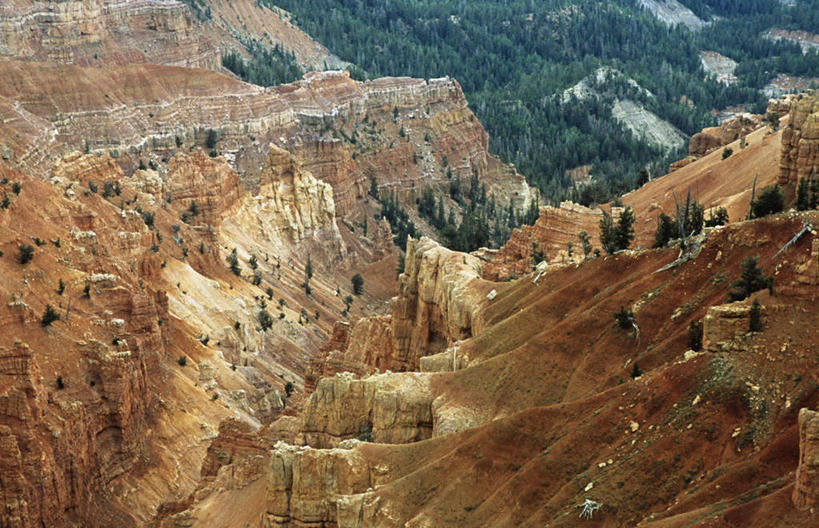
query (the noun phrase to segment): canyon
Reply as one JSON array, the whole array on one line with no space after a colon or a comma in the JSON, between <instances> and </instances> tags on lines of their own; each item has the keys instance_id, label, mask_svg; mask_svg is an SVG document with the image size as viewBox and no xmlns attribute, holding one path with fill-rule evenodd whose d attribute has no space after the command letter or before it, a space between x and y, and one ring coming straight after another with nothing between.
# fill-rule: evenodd
<instances>
[{"instance_id":1,"label":"canyon","mask_svg":"<svg viewBox=\"0 0 819 528\"><path fill-rule=\"evenodd\" d=\"M691 137L688 157L614 204L591 208L568 202L541 207L535 225L518 227L502 247L463 254L435 241L436 231L417 215L416 201L428 185L448 208L456 208L450 185L475 177L502 207L525 210L540 198L515 169L489 154L488 137L454 79L385 78L357 82L345 71L312 71L294 83L264 88L242 82L221 68L221 56L254 40L285 45L304 68L343 64L294 26L286 13L246 0L183 3L175 0L10 1L0 10L0 291L0 526L314 527L551 526L814 526L818 496L819 315L814 307L819 286L819 212L795 210L747 221L752 195L777 183L790 204L800 181L813 178L819 158L819 96L810 93L772 101L767 117L745 115ZM676 247L651 249L658 214L669 213L689 190L710 211L724 206L731 222L699 234L696 254L682 261ZM633 248L610 255L582 254L579 232L599 249L602 211L618 212L631 206L637 218ZM379 208L387 192L406 208L420 230L400 251ZM738 302L726 303L743 261L755 256L771 285ZM632 328L615 325L617 308L632 313ZM762 330L750 330L754 300L760 304ZM597 505L589 520L580 517L588 500ZM357 273L363 277L362 292L350 280ZM689 337L701 328L701 347Z\"/></svg>"}]
</instances>

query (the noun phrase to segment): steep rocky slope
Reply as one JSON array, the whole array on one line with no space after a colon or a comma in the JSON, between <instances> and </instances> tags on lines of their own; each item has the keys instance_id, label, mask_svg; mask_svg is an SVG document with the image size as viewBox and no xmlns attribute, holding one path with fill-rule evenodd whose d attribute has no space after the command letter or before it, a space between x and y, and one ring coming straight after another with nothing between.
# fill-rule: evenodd
<instances>
[{"instance_id":1,"label":"steep rocky slope","mask_svg":"<svg viewBox=\"0 0 819 528\"><path fill-rule=\"evenodd\" d=\"M148 63L176 63L170 52L184 49L158 38L152 55L124 58L124 48L145 40L142 31L172 32L163 25L178 15L175 36L194 46L209 46L211 36L174 1L118 4L83 2L53 4L16 2L2 8L32 14L20 24L59 24L53 33L63 41L14 40L15 27L3 34L17 47L0 64L5 80L0 88L0 178L0 237L6 336L0 343L0 492L3 502L0 524L12 526L143 526L156 522L182 523L230 488L236 504L262 504L265 488L258 462L267 460L275 441L304 439L295 416L304 403L303 380L313 353L332 335L335 322L383 312L395 288L396 251L388 224L371 220L379 205L367 194L374 185L410 206L424 184L443 190L452 178L477 176L490 192L522 208L534 198L521 176L488 154L486 133L471 113L454 80L383 79L359 84L340 72L313 73L294 84L263 90L218 72ZM468 303L442 274L462 269L463 283L476 275L477 260L442 250L437 260L420 262L427 248L418 252L417 275L442 273L440 288L418 292L415 277L402 287L407 304L394 333L403 339L388 356L384 368L416 368L423 348L458 328L465 337L472 331ZM400 439L429 437L430 426L400 432L400 422L379 424L375 433ZM240 18L252 15L244 2L214 4ZM364 294L353 298L349 278L358 271L365 277ZM89 35L74 32L78 17L87 17ZM49 304L61 318L40 323ZM88 58L97 45L113 55ZM444 325L451 312L461 314L452 328ZM126 17L134 27L114 24L115 16ZM71 54L51 58L55 45ZM425 333L412 329L416 321L428 325ZM18 255L33 247L33 261Z\"/></svg>"},{"instance_id":2,"label":"steep rocky slope","mask_svg":"<svg viewBox=\"0 0 819 528\"><path fill-rule=\"evenodd\" d=\"M285 403L286 381L300 387L306 352L318 346L344 307L330 278L314 278L311 298L287 285L301 281L303 264L296 270L289 257L306 248L341 255L343 247L333 212L332 191L303 170L285 151L270 151L259 196L242 191L238 175L223 161L198 152L171 158L165 182L153 170L139 170L128 179L112 158L75 153L58 160L49 182L40 182L3 164L2 257L5 334L0 393L3 435L3 523L12 526L55 525L142 526L167 504L186 497L197 485L201 460L221 421L232 415L258 428L298 402L300 392ZM279 300L278 316L266 331L258 314L264 309L261 299ZM231 246L238 247L242 279L228 272L225 262ZM258 255L258 286L247 279L249 255ZM55 309L58 321L46 321L47 304ZM266 197L263 208L249 213L261 196ZM21 256L27 251L34 253L30 262Z\"/></svg>"},{"instance_id":3,"label":"steep rocky slope","mask_svg":"<svg viewBox=\"0 0 819 528\"><path fill-rule=\"evenodd\" d=\"M310 523L346 526L516 526L525 525L576 526L583 501L590 498L603 506L594 513L595 524L606 526L702 526L740 524L767 526L812 526L813 516L806 508L814 495L811 424L804 408L817 406L815 297L819 288L819 240L810 233L780 255L775 254L802 225L802 220L819 221L815 213L744 222L708 232L698 257L673 270L656 272L675 257L674 250L658 250L603 258L548 272L535 284L530 275L513 282L493 284L498 294L477 308L484 329L456 345L456 370L442 362L438 372L382 374L360 378L343 374L321 380L303 416L296 441L312 447L276 444L254 484L265 481L268 495L252 517L279 527ZM722 305L743 257L760 255L763 268L774 276L774 296L765 291L754 295L763 305L763 331L747 332L750 302ZM689 322L703 321L705 352L693 352L686 347ZM632 308L639 330L625 331L614 325L612 315L622 304ZM232 507L210 494L210 511ZM483 295L486 286L474 280L463 288Z\"/></svg>"}]
</instances>

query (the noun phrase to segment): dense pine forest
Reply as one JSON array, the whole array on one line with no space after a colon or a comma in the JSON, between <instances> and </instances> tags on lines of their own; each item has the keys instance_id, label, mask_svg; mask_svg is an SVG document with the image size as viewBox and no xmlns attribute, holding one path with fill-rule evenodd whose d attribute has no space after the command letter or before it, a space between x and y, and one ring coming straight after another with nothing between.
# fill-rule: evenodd
<instances>
[{"instance_id":1,"label":"dense pine forest","mask_svg":"<svg viewBox=\"0 0 819 528\"><path fill-rule=\"evenodd\" d=\"M793 7L771 0L681 0L709 24L699 32L665 25L639 6L637 0L259 0L261 4L276 5L292 12L296 24L350 64L352 76L362 79L388 75L428 78L450 76L459 80L472 107L491 135L490 149L505 161L513 163L551 203L569 197L587 204L605 201L636 186L639 170L647 168L653 177L663 174L669 160L677 159L685 153L650 144L629 132L612 115L613 100L637 96L625 82L597 85L598 95L588 98L563 97L562 92L604 65L619 70L652 94L639 103L689 136L715 123L712 111L739 104L758 112L763 110L766 102L759 90L778 73L815 76L819 70L819 52L804 54L797 44L762 38L765 31L773 27L815 31L819 25L819 0L798 0ZM715 50L740 62L736 72L739 80L733 87L721 84L704 73L699 56L700 50ZM276 75L241 75L250 80L269 84L291 80L299 73L286 53L276 50L273 58ZM591 164L594 183L579 190L574 187L567 170ZM263 71L272 58L259 50L254 64L244 68L249 71Z\"/></svg>"}]
</instances>

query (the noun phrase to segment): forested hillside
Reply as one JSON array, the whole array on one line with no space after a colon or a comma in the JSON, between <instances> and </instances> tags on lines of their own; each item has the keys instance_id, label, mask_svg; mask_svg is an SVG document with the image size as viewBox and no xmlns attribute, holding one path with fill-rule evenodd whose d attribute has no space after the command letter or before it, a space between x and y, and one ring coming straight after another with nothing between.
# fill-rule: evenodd
<instances>
[{"instance_id":1,"label":"forested hillside","mask_svg":"<svg viewBox=\"0 0 819 528\"><path fill-rule=\"evenodd\" d=\"M605 64L618 69L655 95L644 102L644 106L688 135L714 123L710 111L737 104L762 109L764 101L758 89L778 72L803 75L819 71L816 53L804 56L796 43L766 41L761 34L771 27L815 28L819 2L801 0L794 8L770 1L691 0L682 2L704 19L718 18L699 33L666 25L638 7L636 0L601 1L597 0L477 0L471 1L439 0L259 0L285 9L294 14L294 22L340 57L354 64L353 76L455 77L462 85L473 108L490 133L492 150L516 166L551 202L573 195L567 170L592 163L596 182L580 197L584 202L605 200L634 186L639 169L649 166L653 175L663 174L665 162L681 155L649 144L624 129L611 115L611 100L624 97L617 87L605 87L599 97L579 101L560 97L563 91ZM716 50L739 61L738 83L729 87L705 76L698 54L702 50Z\"/></svg>"}]
</instances>

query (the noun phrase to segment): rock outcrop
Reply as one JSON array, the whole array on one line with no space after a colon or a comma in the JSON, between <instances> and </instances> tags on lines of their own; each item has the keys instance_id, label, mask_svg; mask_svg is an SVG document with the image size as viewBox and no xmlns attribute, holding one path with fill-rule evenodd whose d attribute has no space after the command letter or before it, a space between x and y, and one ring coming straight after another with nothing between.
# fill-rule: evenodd
<instances>
[{"instance_id":1,"label":"rock outcrop","mask_svg":"<svg viewBox=\"0 0 819 528\"><path fill-rule=\"evenodd\" d=\"M797 470L795 487L793 493L793 500L796 507L801 510L813 509L819 502L819 413L803 407L798 414L799 436L799 465Z\"/></svg>"},{"instance_id":2,"label":"rock outcrop","mask_svg":"<svg viewBox=\"0 0 819 528\"><path fill-rule=\"evenodd\" d=\"M344 245L335 220L335 206L332 187L301 168L287 151L271 145L266 164L261 174L258 193L244 195L238 205L229 212L222 229L232 241L240 239L239 232L243 232L254 240L272 250L279 256L286 255L308 239L322 252L322 262L326 265L339 264L344 255ZM252 232L247 232L252 225Z\"/></svg>"},{"instance_id":3,"label":"rock outcrop","mask_svg":"<svg viewBox=\"0 0 819 528\"><path fill-rule=\"evenodd\" d=\"M169 161L164 181L152 171L137 171L134 176L138 181L142 181L141 187L145 194L153 194L158 203L169 202L175 211L185 215L185 220L195 225L200 224L217 226L227 211L238 201L242 192L240 179L224 160L211 158L202 151L198 150L191 154L179 153Z\"/></svg>"},{"instance_id":4,"label":"rock outcrop","mask_svg":"<svg viewBox=\"0 0 819 528\"><path fill-rule=\"evenodd\" d=\"M482 327L480 311L486 301L484 288L476 286L481 281L473 282L481 276L481 263L478 258L444 248L431 239L424 237L419 240L408 240L404 271L399 278L399 293L391 302L391 315L363 318L351 326L343 323L336 325L331 339L311 361L306 378L306 390L312 390L319 379L343 372L359 375L376 372L419 370L420 357L440 353L452 342L467 338L480 332Z\"/></svg>"},{"instance_id":5,"label":"rock outcrop","mask_svg":"<svg viewBox=\"0 0 819 528\"><path fill-rule=\"evenodd\" d=\"M399 295L392 300L392 334L394 341L394 358L385 368L393 370L418 370L420 357L440 352L451 342L478 334L481 330L480 310L485 301L484 296L479 289L470 287L470 283L481 276L481 262L475 257L446 249L425 236L419 240L408 240L405 269L399 278Z\"/></svg>"},{"instance_id":6,"label":"rock outcrop","mask_svg":"<svg viewBox=\"0 0 819 528\"><path fill-rule=\"evenodd\" d=\"M696 157L701 157L721 147L729 144L745 136L758 128L762 125L762 120L761 116L749 114L741 114L724 122L718 127L707 128L693 136L689 143L689 155Z\"/></svg>"},{"instance_id":7,"label":"rock outcrop","mask_svg":"<svg viewBox=\"0 0 819 528\"><path fill-rule=\"evenodd\" d=\"M342 496L362 493L373 486L369 467L362 455L356 450L343 449L321 450L291 446L281 443L272 450L270 461L270 473L265 501L267 526L284 528L292 526L338 526L338 501Z\"/></svg>"},{"instance_id":8,"label":"rock outcrop","mask_svg":"<svg viewBox=\"0 0 819 528\"><path fill-rule=\"evenodd\" d=\"M373 375L357 380L351 374L343 373L320 381L303 411L299 437L300 443L317 448L337 447L343 440L354 438L383 443L409 443L429 438L433 435L432 394L429 385L429 375L414 373L393 373Z\"/></svg>"},{"instance_id":9,"label":"rock outcrop","mask_svg":"<svg viewBox=\"0 0 819 528\"><path fill-rule=\"evenodd\" d=\"M818 177L817 168L819 164L819 95L807 95L799 99L795 100L791 106L789 123L783 131L781 160L779 181L779 185L797 185L802 178L807 178L811 176Z\"/></svg>"},{"instance_id":10,"label":"rock outcrop","mask_svg":"<svg viewBox=\"0 0 819 528\"><path fill-rule=\"evenodd\" d=\"M735 339L749 331L750 305L743 303L733 303L710 307L704 319L703 330L703 348L710 352L718 352L730 349Z\"/></svg>"},{"instance_id":11,"label":"rock outcrop","mask_svg":"<svg viewBox=\"0 0 819 528\"><path fill-rule=\"evenodd\" d=\"M178 0L141 0L125 2L114 0L76 0L60 2L28 0L0 8L0 54L21 58L85 65L118 64L143 62L215 69L221 66L219 48L201 27L187 6ZM140 45L151 40L151 46Z\"/></svg>"}]
</instances>

